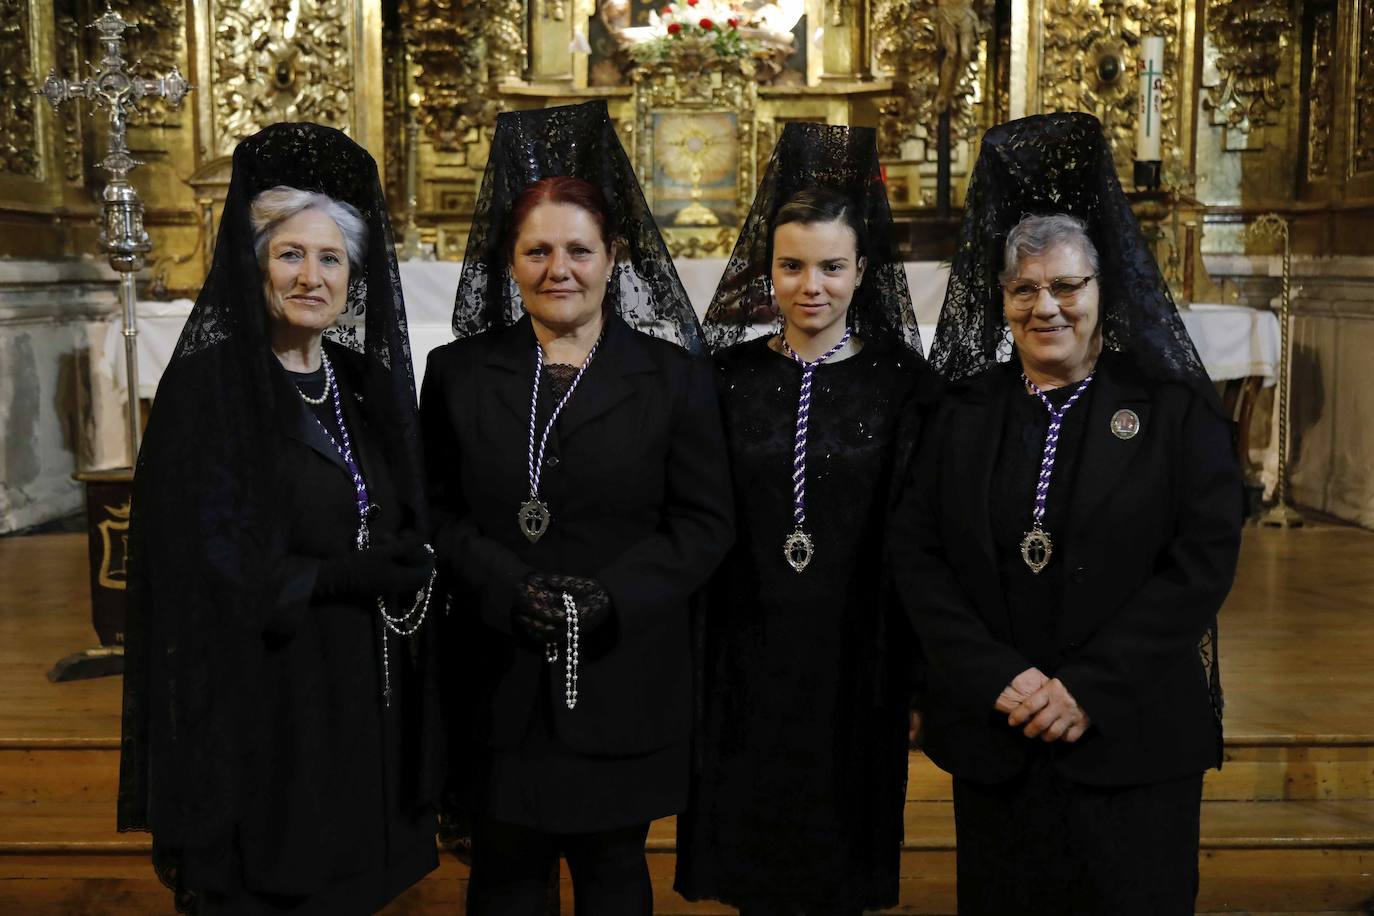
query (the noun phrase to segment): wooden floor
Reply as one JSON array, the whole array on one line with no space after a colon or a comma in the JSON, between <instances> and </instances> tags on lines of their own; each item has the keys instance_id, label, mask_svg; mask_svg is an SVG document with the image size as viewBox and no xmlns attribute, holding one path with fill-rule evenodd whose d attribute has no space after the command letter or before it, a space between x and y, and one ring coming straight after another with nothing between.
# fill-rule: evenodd
<instances>
[{"instance_id":1,"label":"wooden floor","mask_svg":"<svg viewBox=\"0 0 1374 916\"><path fill-rule=\"evenodd\" d=\"M1262 913L1368 913L1374 905L1374 534L1353 528L1318 526L1296 531L1246 530L1239 579L1222 616L1221 658L1227 701L1227 766L1205 780L1201 912ZM58 658L92 643L83 534L0 539L0 913L108 914L171 912L147 861L147 835L120 835L113 829L121 684L119 678L51 685L45 673ZM901 904L893 913L953 913L954 840L948 778L919 754L911 755ZM440 869L387 910L392 914L460 912L467 870L446 855ZM729 913L719 906L686 903L671 892L674 855L672 821L655 823L648 846L659 914Z\"/></svg>"}]
</instances>

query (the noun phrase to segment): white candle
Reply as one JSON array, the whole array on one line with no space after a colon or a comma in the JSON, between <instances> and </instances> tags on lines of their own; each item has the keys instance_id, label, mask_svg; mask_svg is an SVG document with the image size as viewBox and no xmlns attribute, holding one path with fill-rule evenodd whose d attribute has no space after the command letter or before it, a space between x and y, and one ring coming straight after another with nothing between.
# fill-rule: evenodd
<instances>
[{"instance_id":1,"label":"white candle","mask_svg":"<svg viewBox=\"0 0 1374 916\"><path fill-rule=\"evenodd\" d=\"M1157 162L1161 160L1161 146L1164 74L1164 38L1160 36L1146 36L1141 40L1138 64L1137 142L1136 161Z\"/></svg>"}]
</instances>

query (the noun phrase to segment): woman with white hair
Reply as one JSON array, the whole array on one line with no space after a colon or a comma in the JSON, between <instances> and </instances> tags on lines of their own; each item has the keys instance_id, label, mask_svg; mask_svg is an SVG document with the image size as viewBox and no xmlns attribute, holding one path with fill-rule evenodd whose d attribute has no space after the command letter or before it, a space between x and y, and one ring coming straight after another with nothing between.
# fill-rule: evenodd
<instances>
[{"instance_id":1,"label":"woman with white hair","mask_svg":"<svg viewBox=\"0 0 1374 916\"><path fill-rule=\"evenodd\" d=\"M135 477L119 827L152 831L154 864L182 911L218 913L371 913L437 866L435 838L428 610L433 554L417 534L425 529L415 402L403 307L382 193L372 157L338 131L309 124L279 124L244 141L237 149L213 264L157 394Z\"/></svg>"}]
</instances>

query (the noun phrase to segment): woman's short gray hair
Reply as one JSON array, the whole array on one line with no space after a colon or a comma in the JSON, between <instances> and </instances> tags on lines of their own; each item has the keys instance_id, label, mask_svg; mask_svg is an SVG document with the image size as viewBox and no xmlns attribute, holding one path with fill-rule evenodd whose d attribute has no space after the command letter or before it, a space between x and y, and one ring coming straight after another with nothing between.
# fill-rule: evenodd
<instances>
[{"instance_id":1,"label":"woman's short gray hair","mask_svg":"<svg viewBox=\"0 0 1374 916\"><path fill-rule=\"evenodd\" d=\"M1082 220L1068 214L1030 215L1022 218L1009 233L1004 250L1004 266L998 280L1004 283L1016 277L1022 257L1037 257L1058 246L1068 244L1075 245L1087 256L1094 274L1098 272L1099 262L1097 250L1087 233L1087 226Z\"/></svg>"},{"instance_id":2,"label":"woman's short gray hair","mask_svg":"<svg viewBox=\"0 0 1374 916\"><path fill-rule=\"evenodd\" d=\"M321 211L333 219L343 236L351 273L361 273L368 242L368 229L359 210L350 204L322 193L308 191L286 186L277 186L261 192L253 200L250 207L250 217L254 234L254 249L260 264L265 264L270 240L276 229L281 223L306 210L313 209Z\"/></svg>"}]
</instances>

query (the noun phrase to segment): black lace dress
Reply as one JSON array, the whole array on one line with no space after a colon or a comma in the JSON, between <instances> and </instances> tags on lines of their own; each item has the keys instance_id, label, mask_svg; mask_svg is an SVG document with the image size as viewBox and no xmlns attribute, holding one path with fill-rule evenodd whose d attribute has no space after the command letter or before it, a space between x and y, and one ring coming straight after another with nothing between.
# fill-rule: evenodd
<instances>
[{"instance_id":1,"label":"black lace dress","mask_svg":"<svg viewBox=\"0 0 1374 916\"><path fill-rule=\"evenodd\" d=\"M869 344L853 357L818 367L813 381L806 482L807 527L815 542L814 559L800 575L784 561L783 542L793 529L791 469L801 369L762 338L726 349L717 358L736 505L738 540L712 585L704 629L704 698L698 764L688 813L680 817L677 889L691 899L714 898L739 906L785 907L797 912L833 914L896 903L906 769L906 662L893 656L905 630L892 630L881 570L881 542L899 416L916 388L917 357L893 345Z\"/></svg>"}]
</instances>

